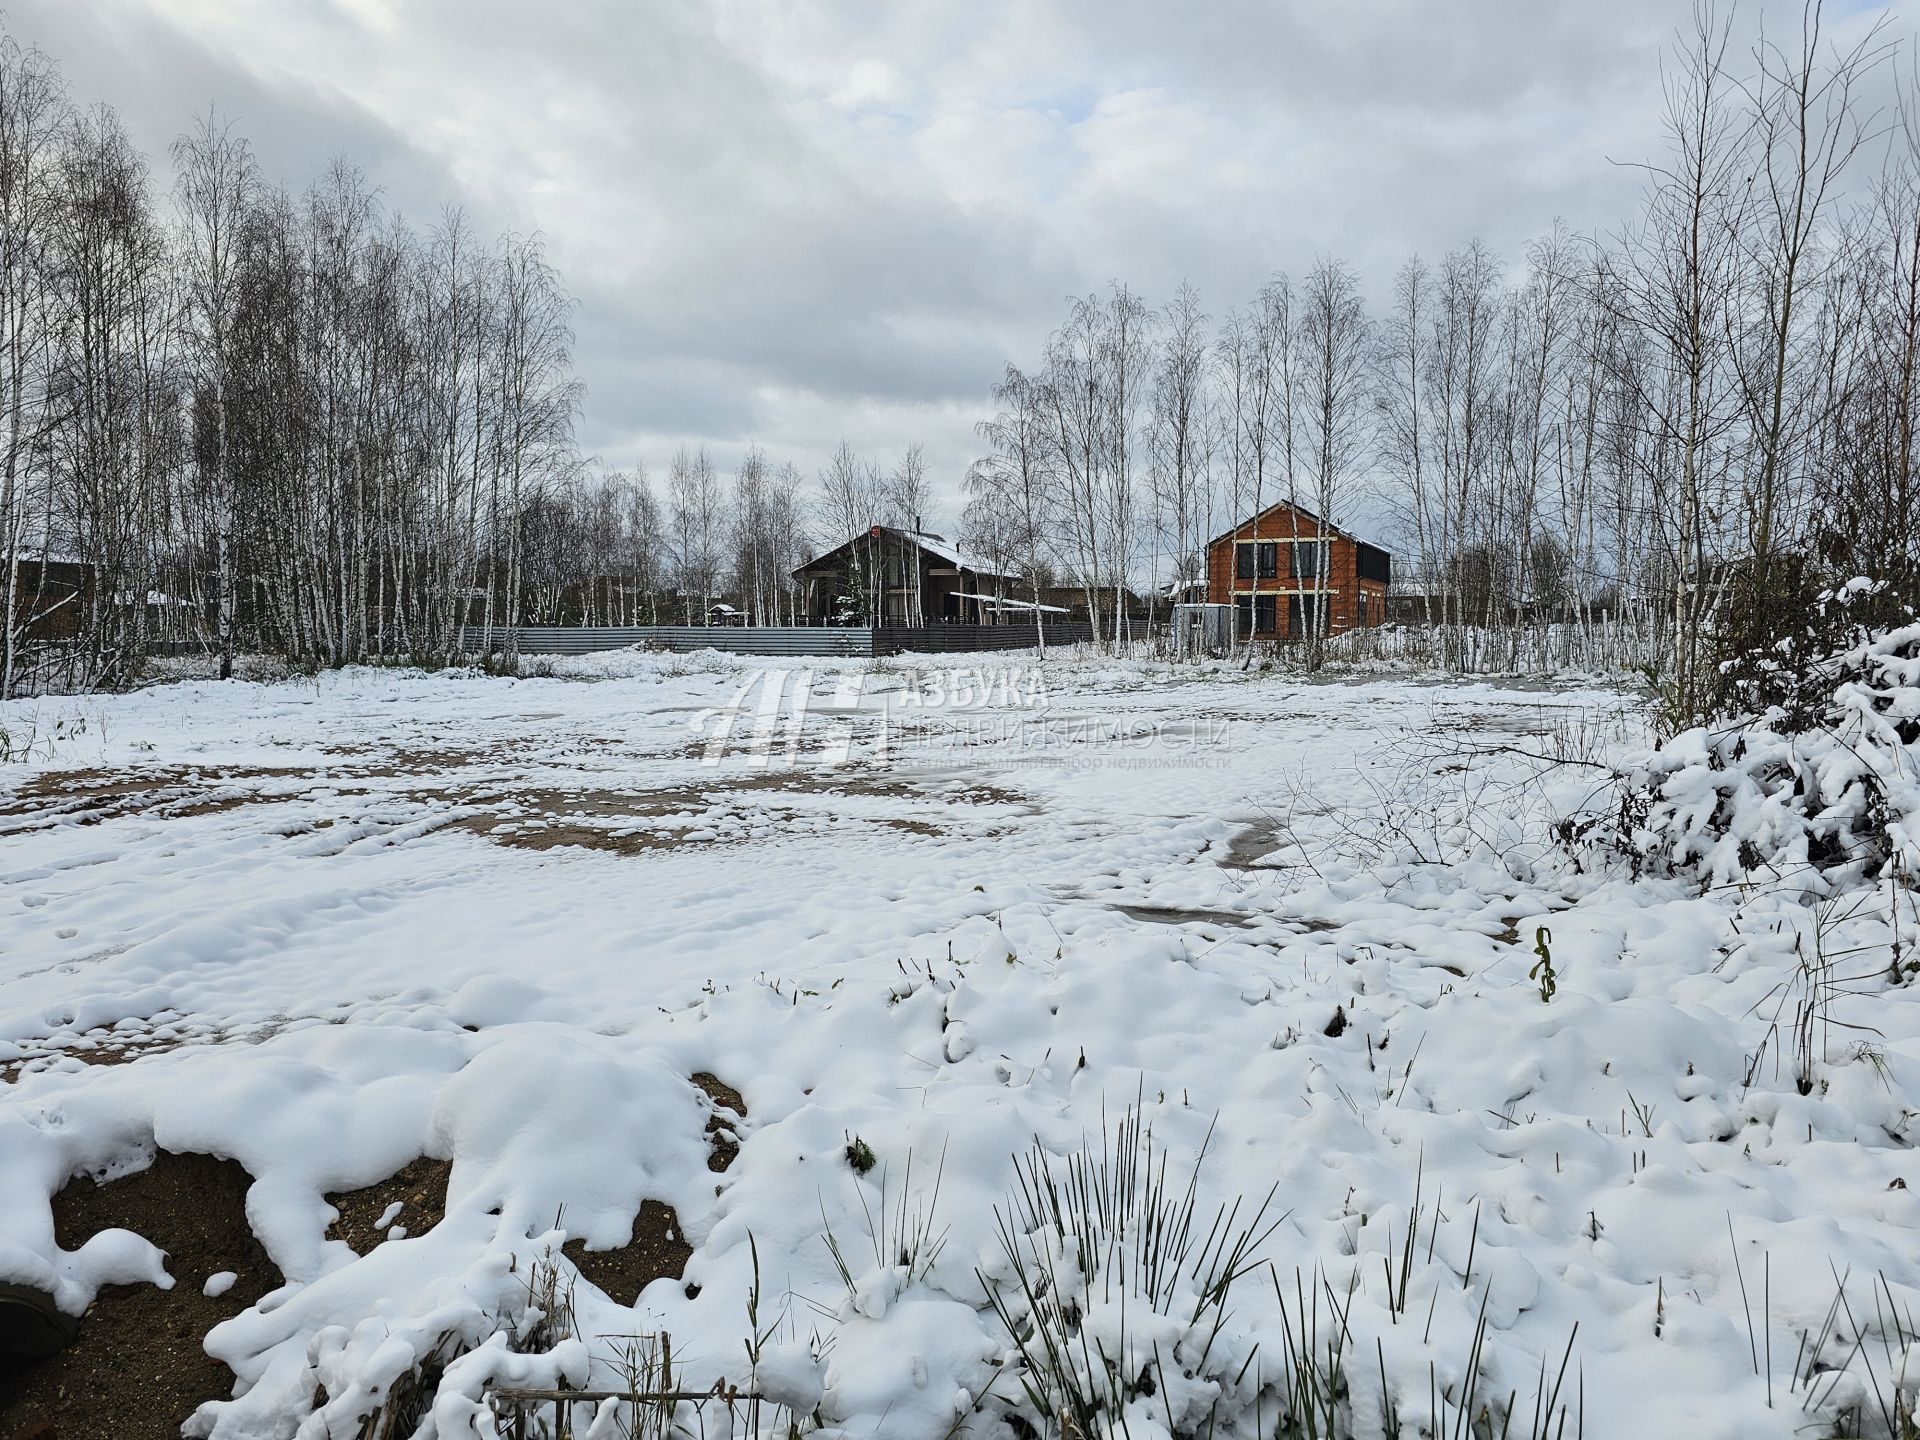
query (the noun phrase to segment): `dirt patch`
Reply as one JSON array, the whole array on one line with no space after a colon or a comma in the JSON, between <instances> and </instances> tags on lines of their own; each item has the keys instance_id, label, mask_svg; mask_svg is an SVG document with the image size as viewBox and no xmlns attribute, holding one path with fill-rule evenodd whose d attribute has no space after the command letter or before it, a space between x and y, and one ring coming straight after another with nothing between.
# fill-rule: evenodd
<instances>
[{"instance_id":1,"label":"dirt patch","mask_svg":"<svg viewBox=\"0 0 1920 1440\"><path fill-rule=\"evenodd\" d=\"M396 747L391 751L383 769L409 774L433 772L448 772L468 767L493 757L497 752L490 750L447 748L422 748Z\"/></svg>"},{"instance_id":2,"label":"dirt patch","mask_svg":"<svg viewBox=\"0 0 1920 1440\"><path fill-rule=\"evenodd\" d=\"M676 1212L670 1206L655 1200L644 1200L634 1221L630 1239L623 1246L599 1251L588 1250L583 1239L569 1239L561 1250L580 1273L620 1306L631 1306L645 1286L660 1278L680 1279L693 1250L683 1236Z\"/></svg>"},{"instance_id":3,"label":"dirt patch","mask_svg":"<svg viewBox=\"0 0 1920 1440\"><path fill-rule=\"evenodd\" d=\"M408 1237L428 1233L444 1216L451 1161L422 1156L376 1184L347 1192L327 1194L324 1199L339 1213L327 1230L327 1238L344 1240L358 1255L364 1255L388 1239L394 1226L402 1227Z\"/></svg>"},{"instance_id":4,"label":"dirt patch","mask_svg":"<svg viewBox=\"0 0 1920 1440\"><path fill-rule=\"evenodd\" d=\"M929 791L898 778L847 771L828 774L801 770L782 770L708 783L695 782L652 791L562 790L548 787L521 789L496 786L469 793L444 792L447 797L482 810L453 823L455 827L510 847L538 851L575 847L622 855L667 851L687 846L738 843L751 837L741 829L694 839L689 836L715 827L705 816L682 826L650 825L645 822L756 796L767 797L768 822L781 824L777 797L824 795L923 802L934 814L839 816L846 820L933 839L950 832L944 816L959 804L1017 804L1017 795L979 784L954 792Z\"/></svg>"},{"instance_id":5,"label":"dirt patch","mask_svg":"<svg viewBox=\"0 0 1920 1440\"><path fill-rule=\"evenodd\" d=\"M89 1066L117 1066L184 1049L224 1044L260 1044L281 1031L281 1022L273 1021L237 1028L214 1027L197 1029L156 1026L169 1032L164 1034L141 1028L119 1028L96 1030L75 1039L18 1042L21 1048L30 1052L15 1060L0 1065L0 1082L15 1082L23 1076L52 1068L63 1060L74 1060Z\"/></svg>"},{"instance_id":6,"label":"dirt patch","mask_svg":"<svg viewBox=\"0 0 1920 1440\"><path fill-rule=\"evenodd\" d=\"M1240 870L1292 868L1276 862L1272 857L1288 841L1279 824L1269 818L1245 823L1227 843L1225 856L1219 862L1222 868Z\"/></svg>"},{"instance_id":7,"label":"dirt patch","mask_svg":"<svg viewBox=\"0 0 1920 1440\"><path fill-rule=\"evenodd\" d=\"M704 1129L709 1143L708 1169L716 1173L727 1171L738 1153L740 1144L733 1121L747 1116L747 1106L739 1091L709 1072L699 1072L690 1077L693 1084L707 1095L713 1107Z\"/></svg>"},{"instance_id":8,"label":"dirt patch","mask_svg":"<svg viewBox=\"0 0 1920 1440\"><path fill-rule=\"evenodd\" d=\"M1132 919L1148 923L1175 925L1202 924L1241 929L1254 927L1260 923L1257 917L1235 912L1197 908L1164 907L1114 904L1110 908Z\"/></svg>"},{"instance_id":9,"label":"dirt patch","mask_svg":"<svg viewBox=\"0 0 1920 1440\"><path fill-rule=\"evenodd\" d=\"M469 830L499 844L514 848L541 851L564 847L573 847L627 855L674 848L684 842L673 831L618 831L585 823L550 823L534 828L502 828L504 822L488 817L472 817L456 824L453 828Z\"/></svg>"},{"instance_id":10,"label":"dirt patch","mask_svg":"<svg viewBox=\"0 0 1920 1440\"><path fill-rule=\"evenodd\" d=\"M780 768L707 787L711 793L762 792L849 796L924 801L943 807L960 804L976 806L1002 805L1029 810L1028 798L1012 790L969 778L961 780L936 776L913 778L897 774L845 766L826 768Z\"/></svg>"},{"instance_id":11,"label":"dirt patch","mask_svg":"<svg viewBox=\"0 0 1920 1440\"><path fill-rule=\"evenodd\" d=\"M112 1437L116 1440L176 1440L181 1426L201 1403L230 1395L234 1377L202 1348L208 1330L252 1305L282 1281L245 1219L245 1194L252 1180L234 1161L160 1152L147 1170L99 1184L84 1176L71 1181L52 1201L56 1240L70 1250L105 1228L131 1228L163 1249L176 1286L167 1292L148 1285L105 1286L84 1321L74 1344L50 1358L0 1376L0 1438L34 1433L36 1426L51 1425L63 1436ZM223 1271L237 1275L231 1289L213 1299L202 1292L208 1278Z\"/></svg>"},{"instance_id":12,"label":"dirt patch","mask_svg":"<svg viewBox=\"0 0 1920 1440\"><path fill-rule=\"evenodd\" d=\"M453 825L501 844L539 852L568 845L625 854L667 848L679 842L675 832L630 828L634 822L674 813L694 803L698 792L690 788L649 792L498 788L451 796L460 803L484 807L487 813L468 816Z\"/></svg>"},{"instance_id":13,"label":"dirt patch","mask_svg":"<svg viewBox=\"0 0 1920 1440\"><path fill-rule=\"evenodd\" d=\"M339 753L372 757L328 768L321 777L327 781L408 778L424 775L452 773L497 758L497 751L447 748L412 748L403 746L390 749L383 747L356 747Z\"/></svg>"},{"instance_id":14,"label":"dirt patch","mask_svg":"<svg viewBox=\"0 0 1920 1440\"><path fill-rule=\"evenodd\" d=\"M761 792L823 794L906 799L915 798L918 792L904 780L847 766L824 769L783 767L744 777L730 778L713 789L745 793Z\"/></svg>"},{"instance_id":15,"label":"dirt patch","mask_svg":"<svg viewBox=\"0 0 1920 1440\"><path fill-rule=\"evenodd\" d=\"M305 767L240 767L208 773L199 767L173 767L129 771L73 770L43 772L30 778L0 804L0 832L41 828L59 821L87 825L132 815L183 818L213 814L279 798L241 782L313 777L317 772Z\"/></svg>"},{"instance_id":16,"label":"dirt patch","mask_svg":"<svg viewBox=\"0 0 1920 1440\"><path fill-rule=\"evenodd\" d=\"M104 1044L85 1049L69 1047L50 1047L0 1065L0 1083L12 1083L25 1074L50 1068L61 1058L69 1057L89 1066L113 1066L130 1063L144 1054L165 1048L178 1048L182 1041L171 1047L154 1044L140 1045L130 1042L126 1044Z\"/></svg>"},{"instance_id":17,"label":"dirt patch","mask_svg":"<svg viewBox=\"0 0 1920 1440\"><path fill-rule=\"evenodd\" d=\"M903 833L932 838L944 836L950 833L948 829L931 822L909 818L895 817L875 817L873 822L883 827Z\"/></svg>"}]
</instances>

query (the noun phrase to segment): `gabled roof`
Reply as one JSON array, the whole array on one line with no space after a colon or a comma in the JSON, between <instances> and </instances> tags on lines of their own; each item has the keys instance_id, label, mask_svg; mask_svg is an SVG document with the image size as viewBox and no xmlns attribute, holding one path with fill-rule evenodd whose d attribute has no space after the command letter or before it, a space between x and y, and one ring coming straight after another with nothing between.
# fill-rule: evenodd
<instances>
[{"instance_id":1,"label":"gabled roof","mask_svg":"<svg viewBox=\"0 0 1920 1440\"><path fill-rule=\"evenodd\" d=\"M1244 527L1253 524L1280 509L1291 509L1311 521L1317 526L1333 534L1384 553L1389 553L1385 547L1358 535L1340 526L1327 522L1307 507L1291 500L1279 499L1252 515L1237 521L1230 527L1206 542L1206 548L1232 537Z\"/></svg>"},{"instance_id":2,"label":"gabled roof","mask_svg":"<svg viewBox=\"0 0 1920 1440\"><path fill-rule=\"evenodd\" d=\"M883 535L905 544L911 545L938 561L973 574L1005 579L1019 578L1011 572L998 571L937 534L901 529L889 526L877 525L855 535L797 568L796 574L835 558L873 535Z\"/></svg>"},{"instance_id":3,"label":"gabled roof","mask_svg":"<svg viewBox=\"0 0 1920 1440\"><path fill-rule=\"evenodd\" d=\"M36 564L43 561L49 565L90 566L90 562L83 559L63 541L56 540L42 530L20 535L15 553L22 562ZM4 536L0 536L0 562L9 555L8 542Z\"/></svg>"}]
</instances>

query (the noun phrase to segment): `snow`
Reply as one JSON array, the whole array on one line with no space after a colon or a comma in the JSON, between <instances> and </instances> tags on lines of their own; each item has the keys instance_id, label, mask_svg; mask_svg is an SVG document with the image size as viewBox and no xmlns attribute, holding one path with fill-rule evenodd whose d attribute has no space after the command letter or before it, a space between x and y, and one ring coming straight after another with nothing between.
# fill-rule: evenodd
<instances>
[{"instance_id":1,"label":"snow","mask_svg":"<svg viewBox=\"0 0 1920 1440\"><path fill-rule=\"evenodd\" d=\"M1138 1437L1216 1410L1223 1437L1268 1422L1296 1273L1351 1305L1354 1413L1378 1416L1384 1377L1407 1435L1430 1413L1429 1379L1463 1381L1484 1304L1486 1395L1522 1411L1569 1346L1589 1435L1795 1435L1866 1373L1791 1388L1793 1357L1848 1275L1851 1311L1871 1331L1872 1286L1911 1306L1920 1283L1919 1019L1889 970L1886 885L1809 899L1796 887L1710 887L1557 863L1549 825L1591 798L1593 778L1529 760L1558 746L1625 758L1648 744L1630 700L1602 684L1313 683L1280 673L1055 654L1035 688L1032 656L795 662L618 652L559 661L548 679L362 669L270 683L181 682L124 695L0 706L0 727L40 738L0 786L0 1153L0 1277L46 1286L75 1314L107 1283L171 1283L160 1251L124 1229L61 1250L47 1200L68 1176L140 1169L156 1148L231 1156L254 1177L247 1215L287 1283L206 1338L240 1385L192 1423L209 1436L349 1434L424 1359L453 1352L422 1435L490 1434L489 1385L620 1384L605 1337L669 1331L686 1387L749 1383L849 1436L997 1435L1023 1395L987 1287L1010 1283L1005 1231L1017 1160L1038 1144L1044 1169L1101 1144L1133 1104L1181 1183L1200 1153L1198 1213L1274 1196L1258 1272L1240 1281L1215 1348L1202 1355L1181 1315L1088 1299L1085 1323L1119 1354L1165 1357L1168 1393L1127 1411ZM573 1338L532 1355L529 1280L574 1235L594 1249L622 1244L643 1198L672 1204L693 1253L683 1281L655 1281L630 1311L579 1280ZM359 1255L327 1235L327 1194L375 1183L422 1154L452 1161L445 1217ZM1809 1072L1791 1048L1806 953L1846 954L1847 986L1820 999ZM732 1167L709 1170L703 1070L743 1092ZM899 1225L924 1214L941 1243L902 1259ZM1410 1224L1422 1238L1401 1301L1388 1302ZM783 672L782 707L762 721L760 667ZM744 1358L756 1285L764 1345L757 1371ZM1535 944L1548 946L1558 990L1542 1003ZM1038 1228L1021 1253L1078 1254ZM879 1162L862 1176L845 1159L856 1136ZM1851 1324L1824 1359L1849 1369Z\"/></svg>"}]
</instances>

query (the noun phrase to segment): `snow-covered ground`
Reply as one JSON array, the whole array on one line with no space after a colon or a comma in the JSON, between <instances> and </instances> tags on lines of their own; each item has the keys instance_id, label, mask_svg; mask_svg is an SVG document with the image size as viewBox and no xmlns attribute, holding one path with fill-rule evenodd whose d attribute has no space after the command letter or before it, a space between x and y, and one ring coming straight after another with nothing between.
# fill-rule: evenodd
<instances>
[{"instance_id":1,"label":"snow-covered ground","mask_svg":"<svg viewBox=\"0 0 1920 1440\"><path fill-rule=\"evenodd\" d=\"M1111 1262L1071 1307L1131 1382L1159 1367L1130 1410L1130 1434L1272 1434L1302 1316L1345 1309L1344 1411L1369 1435L1389 1404L1410 1437L1471 1391L1496 1434L1512 1392L1524 1434L1542 1378L1587 1436L1792 1436L1857 1403L1871 1431L1900 1359L1872 1317L1920 1287L1920 1029L1911 988L1890 987L1883 911L1753 890L1690 896L1675 882L1571 875L1546 829L1600 773L1533 755L1604 759L1645 742L1627 698L1602 688L1310 682L1231 668L999 656L863 665L619 654L563 663L553 679L363 669L274 684L200 683L0 707L13 756L0 775L0 1140L0 1276L50 1286L75 1310L104 1282L165 1276L158 1253L122 1232L67 1252L55 1244L48 1199L69 1175L138 1168L158 1148L234 1157L254 1178L248 1218L288 1283L206 1339L241 1384L194 1423L218 1436L352 1434L392 1381L452 1335L474 1352L448 1368L427 1434L471 1434L490 1380L615 1384L614 1336L669 1332L685 1384L754 1383L851 1436L1009 1435L1008 1407L1028 1404L990 1285L1018 1325L1028 1310L1004 1251L1061 1252L1012 1209L1017 1159L1039 1143L1043 1172L1110 1147L1134 1104L1178 1193L1200 1152L1198 1227L1239 1199L1235 1231L1272 1195L1216 1336L1187 1294L1152 1314ZM581 1283L574 1339L542 1361L487 1339L526 1307L525 1273L568 1232L596 1249L625 1243L642 1198L670 1203L694 1255L625 1310ZM453 1161L444 1220L359 1256L327 1234L327 1194L373 1184L423 1154ZM744 1094L738 1159L710 1171L702 1071ZM872 1237L928 1214L944 1242L908 1259ZM744 1357L757 1265L760 1373ZM1547 948L1557 989L1543 1002L1536 945ZM862 1177L847 1159L855 1136L879 1162Z\"/></svg>"}]
</instances>

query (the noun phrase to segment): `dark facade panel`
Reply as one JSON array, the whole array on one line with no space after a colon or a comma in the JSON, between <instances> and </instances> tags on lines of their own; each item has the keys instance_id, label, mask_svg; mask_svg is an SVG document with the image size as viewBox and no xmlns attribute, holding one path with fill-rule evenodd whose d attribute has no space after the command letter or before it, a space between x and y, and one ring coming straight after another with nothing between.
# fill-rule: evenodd
<instances>
[{"instance_id":1,"label":"dark facade panel","mask_svg":"<svg viewBox=\"0 0 1920 1440\"><path fill-rule=\"evenodd\" d=\"M1391 584L1391 557L1386 551L1361 541L1357 546L1357 571L1359 579L1375 581L1382 584Z\"/></svg>"}]
</instances>

